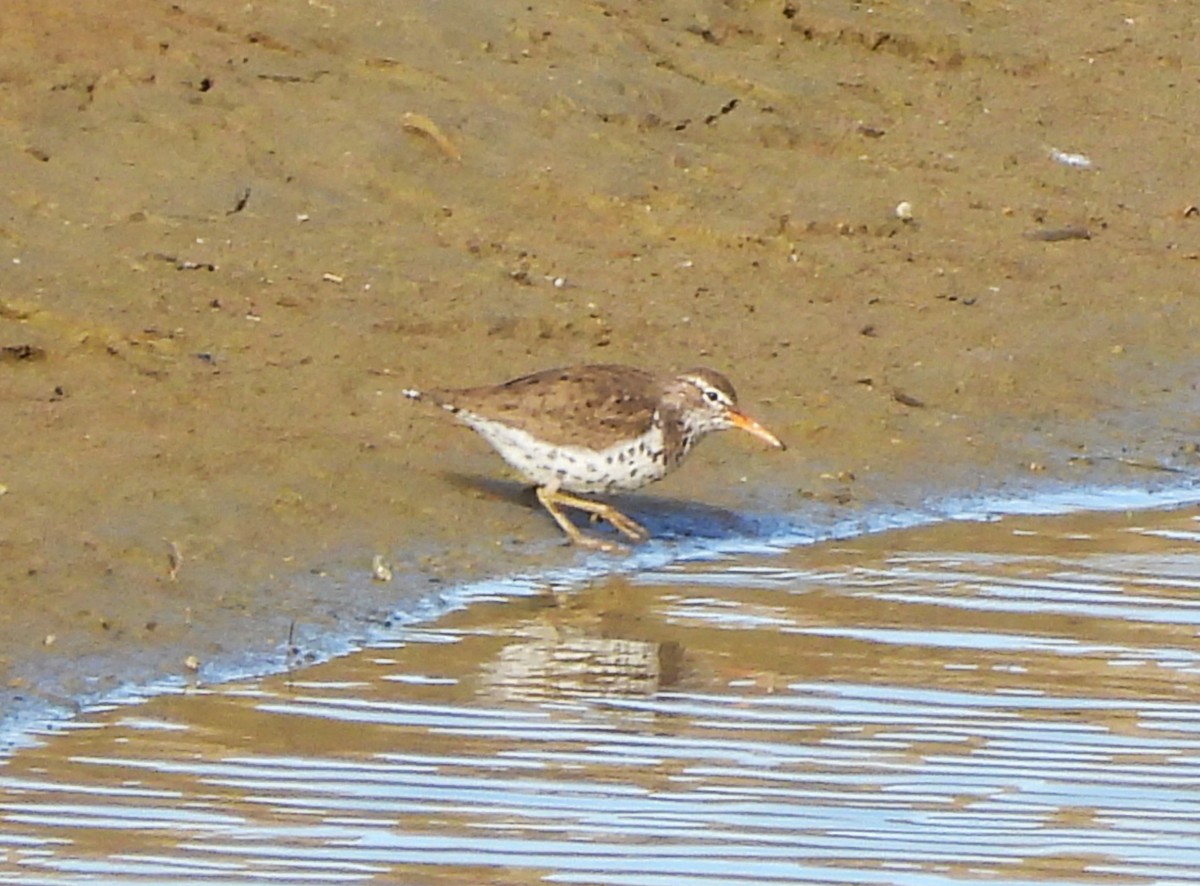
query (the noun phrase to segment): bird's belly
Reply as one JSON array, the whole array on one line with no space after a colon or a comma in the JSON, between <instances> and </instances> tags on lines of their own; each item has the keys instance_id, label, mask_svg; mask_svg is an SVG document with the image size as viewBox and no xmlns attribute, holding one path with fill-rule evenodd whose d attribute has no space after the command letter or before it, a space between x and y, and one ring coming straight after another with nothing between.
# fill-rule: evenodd
<instances>
[{"instance_id":1,"label":"bird's belly","mask_svg":"<svg viewBox=\"0 0 1200 886\"><path fill-rule=\"evenodd\" d=\"M539 486L553 486L574 493L592 493L637 489L662 478L668 471L661 430L656 428L636 440L619 443L600 450L580 446L548 444L523 431L500 423L474 417L469 423L526 480Z\"/></svg>"}]
</instances>

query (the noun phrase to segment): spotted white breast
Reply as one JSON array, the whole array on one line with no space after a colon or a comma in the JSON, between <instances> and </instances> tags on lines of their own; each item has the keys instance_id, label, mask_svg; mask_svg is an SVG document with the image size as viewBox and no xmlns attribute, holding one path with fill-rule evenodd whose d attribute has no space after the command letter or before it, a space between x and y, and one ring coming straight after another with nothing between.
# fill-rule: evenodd
<instances>
[{"instance_id":1,"label":"spotted white breast","mask_svg":"<svg viewBox=\"0 0 1200 886\"><path fill-rule=\"evenodd\" d=\"M576 493L596 493L617 490L634 490L660 479L679 462L668 464L661 421L657 413L648 431L635 439L598 450L568 445L555 445L539 440L523 430L460 409L455 412L458 419L471 427L487 440L506 462L531 483Z\"/></svg>"}]
</instances>

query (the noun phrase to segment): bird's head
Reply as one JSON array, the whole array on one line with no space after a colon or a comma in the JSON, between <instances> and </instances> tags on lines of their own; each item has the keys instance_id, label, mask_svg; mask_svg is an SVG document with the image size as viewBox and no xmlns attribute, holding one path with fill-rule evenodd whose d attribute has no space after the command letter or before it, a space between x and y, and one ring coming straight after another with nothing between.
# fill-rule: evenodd
<instances>
[{"instance_id":1,"label":"bird's head","mask_svg":"<svg viewBox=\"0 0 1200 886\"><path fill-rule=\"evenodd\" d=\"M682 373L674 379L684 422L697 439L711 432L728 429L738 429L748 432L774 447L786 450L785 444L772 433L738 408L736 393L732 384L722 373L706 368L698 368Z\"/></svg>"}]
</instances>

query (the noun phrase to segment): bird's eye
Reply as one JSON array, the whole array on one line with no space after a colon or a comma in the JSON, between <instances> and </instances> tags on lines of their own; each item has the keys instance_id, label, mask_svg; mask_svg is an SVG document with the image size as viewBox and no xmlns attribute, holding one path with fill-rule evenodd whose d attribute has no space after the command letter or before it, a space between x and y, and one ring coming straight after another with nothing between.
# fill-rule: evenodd
<instances>
[{"instance_id":1,"label":"bird's eye","mask_svg":"<svg viewBox=\"0 0 1200 886\"><path fill-rule=\"evenodd\" d=\"M705 392L705 395L709 401L714 402L718 402L720 398L718 393L714 390L709 390Z\"/></svg>"}]
</instances>

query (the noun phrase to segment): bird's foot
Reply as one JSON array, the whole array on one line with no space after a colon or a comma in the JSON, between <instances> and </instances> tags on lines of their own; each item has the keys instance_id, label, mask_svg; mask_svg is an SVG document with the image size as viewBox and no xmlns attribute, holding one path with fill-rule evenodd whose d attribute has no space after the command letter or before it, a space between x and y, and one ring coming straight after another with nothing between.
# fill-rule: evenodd
<instances>
[{"instance_id":1,"label":"bird's foot","mask_svg":"<svg viewBox=\"0 0 1200 886\"><path fill-rule=\"evenodd\" d=\"M629 546L617 541L608 540L580 533L576 536L568 536L567 543L603 553L624 555L630 553Z\"/></svg>"},{"instance_id":2,"label":"bird's foot","mask_svg":"<svg viewBox=\"0 0 1200 886\"><path fill-rule=\"evenodd\" d=\"M572 543L592 549L612 553L621 553L629 551L625 545L585 535L561 512L560 506L572 507L590 514L593 521L604 520L620 533L633 541L643 541L651 537L647 529L610 505L583 498L560 491L539 487L536 492L539 500L555 520Z\"/></svg>"},{"instance_id":3,"label":"bird's foot","mask_svg":"<svg viewBox=\"0 0 1200 886\"><path fill-rule=\"evenodd\" d=\"M650 537L649 531L642 525L610 506L604 506L605 510L598 512L596 516L606 521L619 532L634 541L644 541Z\"/></svg>"}]
</instances>

